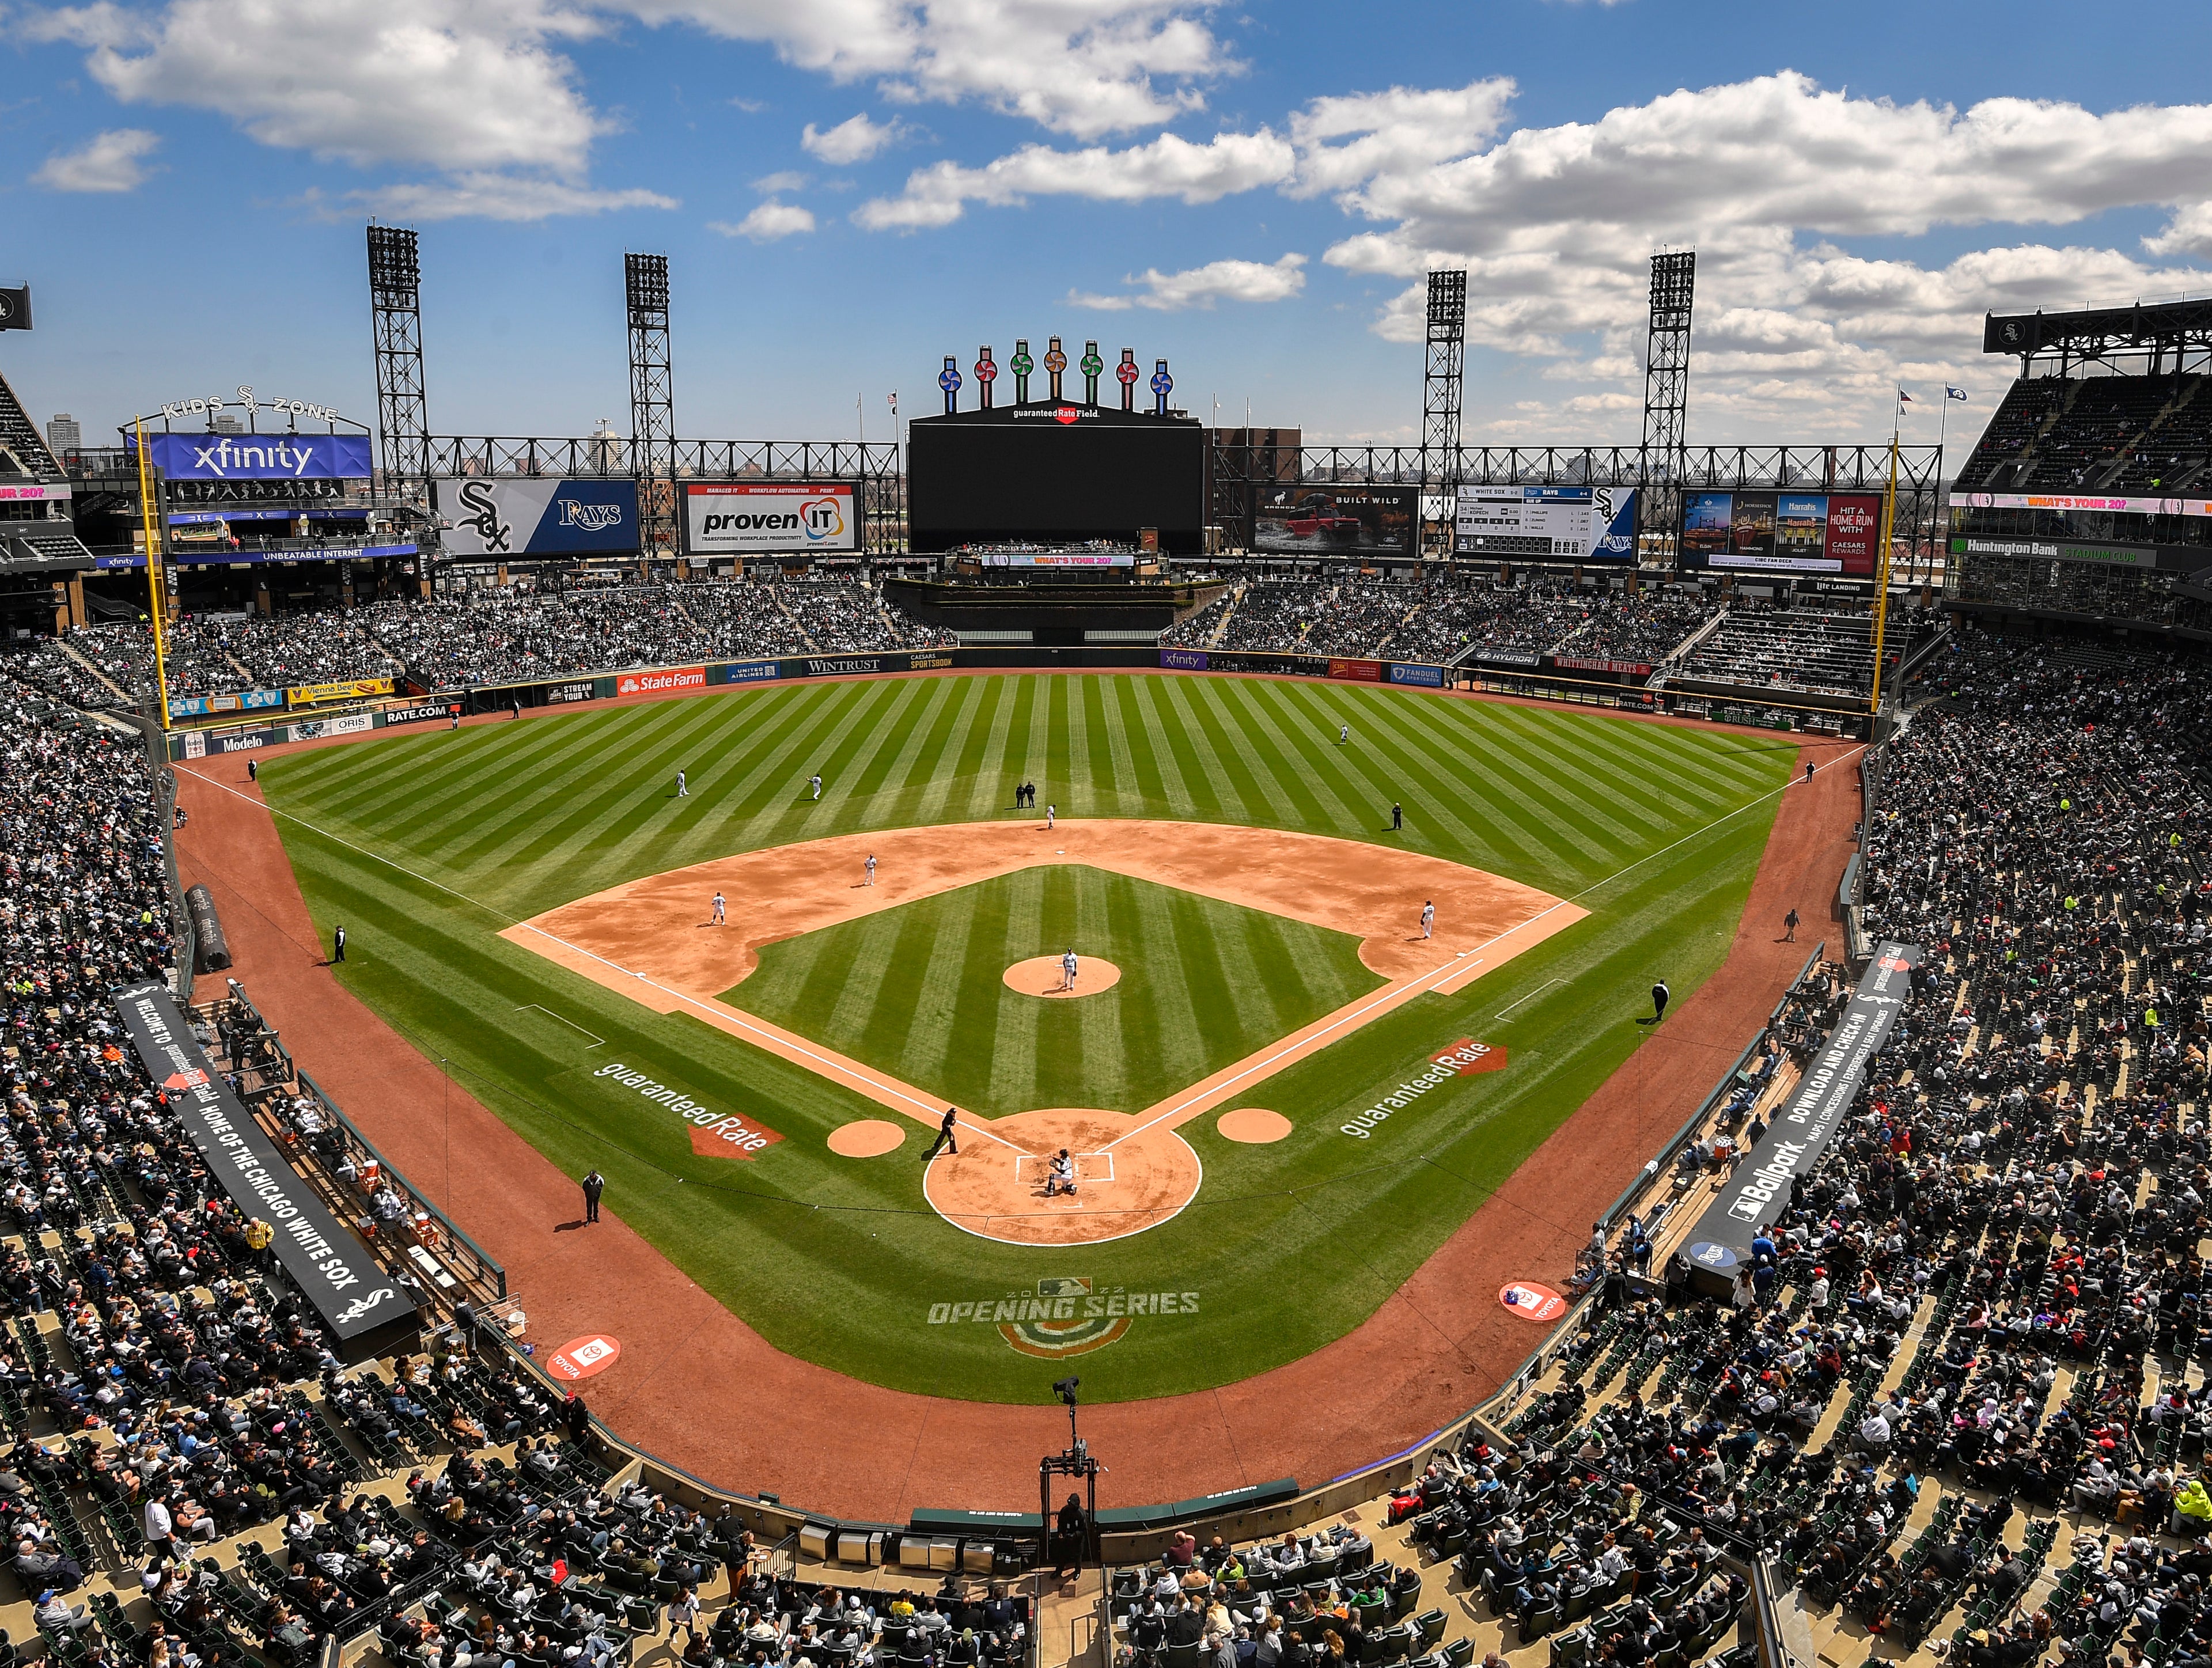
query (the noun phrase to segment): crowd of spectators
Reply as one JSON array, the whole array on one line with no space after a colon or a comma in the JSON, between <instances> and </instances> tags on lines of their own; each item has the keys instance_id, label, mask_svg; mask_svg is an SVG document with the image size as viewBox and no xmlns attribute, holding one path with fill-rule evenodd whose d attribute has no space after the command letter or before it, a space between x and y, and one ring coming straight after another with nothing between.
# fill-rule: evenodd
<instances>
[{"instance_id":1,"label":"crowd of spectators","mask_svg":"<svg viewBox=\"0 0 2212 1668\"><path fill-rule=\"evenodd\" d=\"M1604 606L1593 610L1583 625L1555 645L1555 652L1573 657L1656 664L1664 660L1714 616L1718 603L1702 593L1649 585L1635 594L1613 592Z\"/></svg>"},{"instance_id":2,"label":"crowd of spectators","mask_svg":"<svg viewBox=\"0 0 2212 1668\"><path fill-rule=\"evenodd\" d=\"M1717 628L1698 641L1678 665L1682 678L1770 690L1784 694L1808 693L1863 698L1872 689L1874 664L1872 616L1740 603L1731 607Z\"/></svg>"},{"instance_id":3,"label":"crowd of spectators","mask_svg":"<svg viewBox=\"0 0 2212 1668\"><path fill-rule=\"evenodd\" d=\"M1924 949L1908 1005L1849 1108L1836 1143L1777 1197L1727 1297L1701 1295L1679 1249L1653 1283L1632 1283L1639 1228L1594 1238L1613 1265L1606 1297L1509 1428L1524 1455L1550 1456L1581 1490L1632 1489L1677 1525L1773 1558L1809 1604L1909 1648L1948 1626L1945 1649L1973 1668L2022 1668L2029 1663L2202 1662L2212 1650L2212 1507L2201 1473L2212 1422L2202 1247L2212 1181L2206 1133L2209 876L2199 870L2212 794L2203 662L2075 653L1966 629L1911 689L1916 710L1879 758L1864 844L1869 927ZM1783 1021L1790 1048L1802 1054L1834 1020L1844 994L1833 977L1806 987ZM1601 1623L1588 1641L1592 1656L1624 1657ZM1512 1586L1515 1605L1553 1602L1545 1586ZM1753 1111L1735 1155L1763 1132Z\"/></svg>"}]
</instances>

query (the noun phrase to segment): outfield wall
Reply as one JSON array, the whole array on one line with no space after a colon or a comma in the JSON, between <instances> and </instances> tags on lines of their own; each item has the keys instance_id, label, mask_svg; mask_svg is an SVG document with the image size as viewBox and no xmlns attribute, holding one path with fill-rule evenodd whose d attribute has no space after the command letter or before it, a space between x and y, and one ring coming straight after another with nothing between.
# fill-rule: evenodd
<instances>
[{"instance_id":1,"label":"outfield wall","mask_svg":"<svg viewBox=\"0 0 2212 1668\"><path fill-rule=\"evenodd\" d=\"M1011 646L862 652L710 662L431 690L410 683L408 694L369 710L173 731L167 739L172 761L473 716L647 696L676 695L766 682L950 671L1129 670L1302 678L1441 691L1482 692L1645 714L1664 713L1735 725L1866 739L1870 719L1825 707L1640 687L1650 669L1620 665L1581 674L1595 664L1532 655L1540 664L1522 671L1492 664L1466 666L1282 652L1162 647Z\"/></svg>"}]
</instances>

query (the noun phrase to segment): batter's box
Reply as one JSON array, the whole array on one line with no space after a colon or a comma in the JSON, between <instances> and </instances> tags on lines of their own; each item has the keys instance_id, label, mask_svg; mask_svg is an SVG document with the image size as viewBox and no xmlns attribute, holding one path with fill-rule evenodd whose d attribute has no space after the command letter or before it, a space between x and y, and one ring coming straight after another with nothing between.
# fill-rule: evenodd
<instances>
[{"instance_id":1,"label":"batter's box","mask_svg":"<svg viewBox=\"0 0 2212 1668\"><path fill-rule=\"evenodd\" d=\"M1115 1180L1113 1152L1108 1151L1072 1154L1077 1183L1110 1183ZM1016 1180L1042 1186L1049 1176L1052 1155L1023 1153L1016 1155Z\"/></svg>"}]
</instances>

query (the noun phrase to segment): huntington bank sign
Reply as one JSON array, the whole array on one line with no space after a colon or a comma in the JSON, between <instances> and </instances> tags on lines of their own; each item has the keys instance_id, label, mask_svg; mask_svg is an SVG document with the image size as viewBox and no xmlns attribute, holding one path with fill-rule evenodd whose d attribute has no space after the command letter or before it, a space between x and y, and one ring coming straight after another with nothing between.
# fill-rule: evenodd
<instances>
[{"instance_id":1,"label":"huntington bank sign","mask_svg":"<svg viewBox=\"0 0 2212 1668\"><path fill-rule=\"evenodd\" d=\"M1341 1133L1364 1141L1395 1113L1413 1106L1423 1095L1461 1076L1502 1069L1508 1061L1504 1046L1489 1045L1462 1038L1431 1056L1425 1069L1401 1082L1376 1103L1340 1126Z\"/></svg>"}]
</instances>

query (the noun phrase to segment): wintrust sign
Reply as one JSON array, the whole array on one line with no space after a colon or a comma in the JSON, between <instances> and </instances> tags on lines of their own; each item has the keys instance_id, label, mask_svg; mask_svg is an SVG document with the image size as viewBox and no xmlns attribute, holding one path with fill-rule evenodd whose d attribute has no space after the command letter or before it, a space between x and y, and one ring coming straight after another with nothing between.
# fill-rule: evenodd
<instances>
[{"instance_id":1,"label":"wintrust sign","mask_svg":"<svg viewBox=\"0 0 2212 1668\"><path fill-rule=\"evenodd\" d=\"M683 483L684 547L687 554L698 555L854 551L858 547L855 486L851 482L692 482Z\"/></svg>"}]
</instances>

